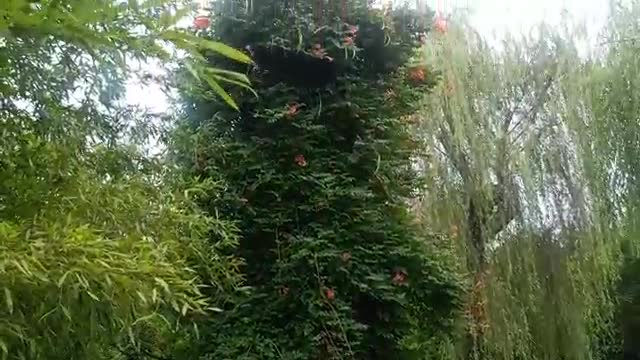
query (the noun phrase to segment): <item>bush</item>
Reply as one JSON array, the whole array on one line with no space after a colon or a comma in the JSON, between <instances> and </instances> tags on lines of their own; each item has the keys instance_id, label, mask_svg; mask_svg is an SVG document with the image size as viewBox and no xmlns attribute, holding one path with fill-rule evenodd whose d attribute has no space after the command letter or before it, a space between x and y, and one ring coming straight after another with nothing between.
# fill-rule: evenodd
<instances>
[{"instance_id":1,"label":"bush","mask_svg":"<svg viewBox=\"0 0 640 360\"><path fill-rule=\"evenodd\" d=\"M236 221L242 237L236 254L243 258L247 293L228 303L222 316L211 321L201 349L211 359L424 359L429 350L419 344L446 335L460 300L461 287L457 277L436 255L427 251L425 235L417 228L407 202L422 188L411 157L418 144L407 123L419 100L438 80L415 56L419 45L420 20L406 9L386 12L368 10L362 3L349 2L342 19L334 19L340 8L319 9L327 23L314 20L311 4L300 0L294 5L254 2L254 8L246 9L234 1L219 1L214 30L208 35L238 48L248 46L256 63L250 76L258 97L237 95L240 112L232 112L215 102L196 100L185 94L185 119L183 130L194 135L192 145L174 150L196 175L223 181L228 187L224 194L214 193L201 202L203 208Z\"/></svg>"},{"instance_id":2,"label":"bush","mask_svg":"<svg viewBox=\"0 0 640 360\"><path fill-rule=\"evenodd\" d=\"M0 355L10 359L65 359L112 358L123 352L130 356L157 352L157 348L143 348L137 336L147 332L167 333L212 309L223 298L237 279L236 261L221 254L221 249L235 244L235 229L231 224L203 214L192 202L198 192L213 192L215 183L183 180L181 174L144 155L144 148L154 129L151 117L121 105L125 79L132 74L126 62L132 59L173 61L177 59L160 44L174 45L193 54L197 48L210 47L238 55L220 44L204 42L194 35L175 28L176 14L186 13L180 1L157 1L138 6L136 1L118 5L112 1L66 1L36 2L19 0L0 3L0 135L0 300ZM181 59L191 64L192 71L206 77L196 57Z\"/></svg>"}]
</instances>

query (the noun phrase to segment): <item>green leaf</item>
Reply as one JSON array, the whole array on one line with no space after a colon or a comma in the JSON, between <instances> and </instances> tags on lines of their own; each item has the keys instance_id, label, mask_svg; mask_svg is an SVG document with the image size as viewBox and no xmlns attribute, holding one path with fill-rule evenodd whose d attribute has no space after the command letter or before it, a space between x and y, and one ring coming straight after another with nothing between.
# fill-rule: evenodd
<instances>
[{"instance_id":1,"label":"green leaf","mask_svg":"<svg viewBox=\"0 0 640 360\"><path fill-rule=\"evenodd\" d=\"M242 52L229 46L219 42L209 41L201 41L198 45L218 53L226 57L234 60L240 62L244 63L249 64L253 62L251 58Z\"/></svg>"},{"instance_id":2,"label":"green leaf","mask_svg":"<svg viewBox=\"0 0 640 360\"><path fill-rule=\"evenodd\" d=\"M41 316L40 315L39 321L42 321L46 319L46 318L57 310L57 307L54 307L54 308L50 310Z\"/></svg>"},{"instance_id":3,"label":"green leaf","mask_svg":"<svg viewBox=\"0 0 640 360\"><path fill-rule=\"evenodd\" d=\"M90 297L96 301L100 301L100 299L94 294L90 291L86 291L86 292Z\"/></svg>"},{"instance_id":4,"label":"green leaf","mask_svg":"<svg viewBox=\"0 0 640 360\"><path fill-rule=\"evenodd\" d=\"M155 313L151 313L151 314L143 316L135 320L131 325L132 327L141 322L147 321L155 317L156 315Z\"/></svg>"},{"instance_id":5,"label":"green leaf","mask_svg":"<svg viewBox=\"0 0 640 360\"><path fill-rule=\"evenodd\" d=\"M214 78L207 76L205 80L216 94L223 98L224 101L235 110L239 112L239 108L236 103L231 97L214 79Z\"/></svg>"},{"instance_id":6,"label":"green leaf","mask_svg":"<svg viewBox=\"0 0 640 360\"><path fill-rule=\"evenodd\" d=\"M136 293L140 299L141 299L144 304L148 303L147 302L147 300L145 296L140 291L136 291Z\"/></svg>"},{"instance_id":7,"label":"green leaf","mask_svg":"<svg viewBox=\"0 0 640 360\"><path fill-rule=\"evenodd\" d=\"M249 79L245 74L233 71L225 70L226 69L212 68L207 68L207 71L213 73L213 74L224 75L235 78L239 81L244 83L248 85L251 83Z\"/></svg>"},{"instance_id":8,"label":"green leaf","mask_svg":"<svg viewBox=\"0 0 640 360\"><path fill-rule=\"evenodd\" d=\"M4 289L5 298L7 305L7 309L9 313L9 314L13 314L14 307L12 295L10 290L6 287Z\"/></svg>"},{"instance_id":9,"label":"green leaf","mask_svg":"<svg viewBox=\"0 0 640 360\"><path fill-rule=\"evenodd\" d=\"M4 340L0 339L0 350L2 350L2 359L6 359L9 354L8 347Z\"/></svg>"},{"instance_id":10,"label":"green leaf","mask_svg":"<svg viewBox=\"0 0 640 360\"><path fill-rule=\"evenodd\" d=\"M164 290L167 294L170 293L170 289L169 286L165 280L156 277L155 280Z\"/></svg>"},{"instance_id":11,"label":"green leaf","mask_svg":"<svg viewBox=\"0 0 640 360\"><path fill-rule=\"evenodd\" d=\"M194 330L196 339L200 339L200 333L199 328L196 322L194 322L193 325Z\"/></svg>"},{"instance_id":12,"label":"green leaf","mask_svg":"<svg viewBox=\"0 0 640 360\"><path fill-rule=\"evenodd\" d=\"M59 306L61 309L66 318L70 321L72 321L71 313L69 311L66 306L65 306L61 304Z\"/></svg>"},{"instance_id":13,"label":"green leaf","mask_svg":"<svg viewBox=\"0 0 640 360\"><path fill-rule=\"evenodd\" d=\"M189 72L196 80L200 80L200 76L196 70L191 63L187 61L184 64L186 68Z\"/></svg>"},{"instance_id":14,"label":"green leaf","mask_svg":"<svg viewBox=\"0 0 640 360\"><path fill-rule=\"evenodd\" d=\"M70 270L68 271L66 271L60 278L57 283L58 288L61 288L65 281L67 277L72 271Z\"/></svg>"},{"instance_id":15,"label":"green leaf","mask_svg":"<svg viewBox=\"0 0 640 360\"><path fill-rule=\"evenodd\" d=\"M213 77L217 80L237 85L248 90L257 98L259 97L256 91L248 85L242 82L220 76L214 75Z\"/></svg>"},{"instance_id":16,"label":"green leaf","mask_svg":"<svg viewBox=\"0 0 640 360\"><path fill-rule=\"evenodd\" d=\"M27 264L23 261L19 261L13 260L12 263L24 274L28 276L32 276L33 274L28 269Z\"/></svg>"},{"instance_id":17,"label":"green leaf","mask_svg":"<svg viewBox=\"0 0 640 360\"><path fill-rule=\"evenodd\" d=\"M189 309L189 304L185 302L182 307L181 310L182 317L183 315L184 317Z\"/></svg>"}]
</instances>

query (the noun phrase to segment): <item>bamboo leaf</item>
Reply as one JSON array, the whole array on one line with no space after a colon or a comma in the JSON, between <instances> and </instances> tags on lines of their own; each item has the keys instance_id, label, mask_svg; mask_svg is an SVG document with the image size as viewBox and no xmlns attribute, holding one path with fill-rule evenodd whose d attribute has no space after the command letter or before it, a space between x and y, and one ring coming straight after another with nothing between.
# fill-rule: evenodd
<instances>
[{"instance_id":1,"label":"bamboo leaf","mask_svg":"<svg viewBox=\"0 0 640 360\"><path fill-rule=\"evenodd\" d=\"M32 273L23 265L27 265L22 261L11 260L13 261L10 262L13 263L23 274L28 276L32 276Z\"/></svg>"},{"instance_id":2,"label":"bamboo leaf","mask_svg":"<svg viewBox=\"0 0 640 360\"><path fill-rule=\"evenodd\" d=\"M226 57L236 61L248 64L252 63L252 59L248 56L242 52L229 46L219 42L209 41L201 41L198 45L218 53Z\"/></svg>"},{"instance_id":3,"label":"bamboo leaf","mask_svg":"<svg viewBox=\"0 0 640 360\"><path fill-rule=\"evenodd\" d=\"M63 285L67 277L72 271L70 270L68 271L66 271L60 278L57 283L58 288L62 288Z\"/></svg>"},{"instance_id":4,"label":"bamboo leaf","mask_svg":"<svg viewBox=\"0 0 640 360\"><path fill-rule=\"evenodd\" d=\"M131 325L132 327L141 322L143 322L151 319L155 317L156 315L155 313L151 313L151 314L144 316L141 317L135 320Z\"/></svg>"},{"instance_id":5,"label":"bamboo leaf","mask_svg":"<svg viewBox=\"0 0 640 360\"><path fill-rule=\"evenodd\" d=\"M142 301L142 302L146 304L147 303L147 299L146 298L140 291L136 291L136 293L138 296Z\"/></svg>"},{"instance_id":6,"label":"bamboo leaf","mask_svg":"<svg viewBox=\"0 0 640 360\"><path fill-rule=\"evenodd\" d=\"M212 68L207 68L206 70L214 74L220 75L224 75L230 77L236 78L239 81L248 85L252 84L251 83L249 79L245 74L233 71L225 70L226 69Z\"/></svg>"},{"instance_id":7,"label":"bamboo leaf","mask_svg":"<svg viewBox=\"0 0 640 360\"><path fill-rule=\"evenodd\" d=\"M155 280L163 289L167 294L170 293L170 289L169 286L165 280L156 277Z\"/></svg>"},{"instance_id":8,"label":"bamboo leaf","mask_svg":"<svg viewBox=\"0 0 640 360\"><path fill-rule=\"evenodd\" d=\"M65 305L59 304L59 306L66 318L70 321L72 321L71 313L69 311Z\"/></svg>"},{"instance_id":9,"label":"bamboo leaf","mask_svg":"<svg viewBox=\"0 0 640 360\"><path fill-rule=\"evenodd\" d=\"M194 330L196 338L196 339L200 339L200 335L199 328L197 324L197 323L194 322L193 325Z\"/></svg>"},{"instance_id":10,"label":"bamboo leaf","mask_svg":"<svg viewBox=\"0 0 640 360\"><path fill-rule=\"evenodd\" d=\"M259 97L257 93L249 86L242 82L220 76L214 75L214 78L221 81L237 85L248 90L257 98Z\"/></svg>"},{"instance_id":11,"label":"bamboo leaf","mask_svg":"<svg viewBox=\"0 0 640 360\"><path fill-rule=\"evenodd\" d=\"M239 110L238 106L228 93L211 77L208 76L204 78L206 81L215 93L221 97L222 97L225 102L235 110Z\"/></svg>"},{"instance_id":12,"label":"bamboo leaf","mask_svg":"<svg viewBox=\"0 0 640 360\"><path fill-rule=\"evenodd\" d=\"M0 340L0 350L2 350L2 359L6 359L8 357L9 353L8 347L5 341L1 339Z\"/></svg>"},{"instance_id":13,"label":"bamboo leaf","mask_svg":"<svg viewBox=\"0 0 640 360\"><path fill-rule=\"evenodd\" d=\"M58 309L55 307L53 308L44 314L39 318L39 321L43 321L44 320L50 315L54 313L54 312Z\"/></svg>"},{"instance_id":14,"label":"bamboo leaf","mask_svg":"<svg viewBox=\"0 0 640 360\"><path fill-rule=\"evenodd\" d=\"M181 316L185 316L187 312L189 309L189 304L185 302L182 307L180 313L183 315Z\"/></svg>"},{"instance_id":15,"label":"bamboo leaf","mask_svg":"<svg viewBox=\"0 0 640 360\"><path fill-rule=\"evenodd\" d=\"M7 306L7 311L10 313L8 314L13 314L14 308L13 300L11 292L6 286L4 289L5 299Z\"/></svg>"},{"instance_id":16,"label":"bamboo leaf","mask_svg":"<svg viewBox=\"0 0 640 360\"><path fill-rule=\"evenodd\" d=\"M200 80L200 76L196 70L191 63L187 61L184 64L185 67L189 72L196 80Z\"/></svg>"},{"instance_id":17,"label":"bamboo leaf","mask_svg":"<svg viewBox=\"0 0 640 360\"><path fill-rule=\"evenodd\" d=\"M100 300L97 296L90 291L87 290L86 292L87 294L88 295L94 300L99 302Z\"/></svg>"}]
</instances>

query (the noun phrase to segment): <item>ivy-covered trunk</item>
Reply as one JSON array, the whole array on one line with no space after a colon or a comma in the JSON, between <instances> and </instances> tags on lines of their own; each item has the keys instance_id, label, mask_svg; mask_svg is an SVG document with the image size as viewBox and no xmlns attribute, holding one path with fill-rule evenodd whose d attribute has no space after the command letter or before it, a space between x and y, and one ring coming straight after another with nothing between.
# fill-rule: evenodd
<instances>
[{"instance_id":1,"label":"ivy-covered trunk","mask_svg":"<svg viewBox=\"0 0 640 360\"><path fill-rule=\"evenodd\" d=\"M364 1L298 1L218 1L213 30L207 34L232 46L249 50L255 62L249 73L257 96L233 94L241 110L235 113L218 103L187 101L187 125L196 135L196 146L188 158L197 176L219 178L229 187L224 196L212 195L202 204L209 211L237 221L242 239L237 253L246 261L242 269L248 288L217 318L212 320L203 342L210 359L424 359L430 349L428 344L447 333L460 302L461 286L455 274L444 266L438 255L426 250L426 243L435 239L418 231L407 202L422 188L411 156L418 145L407 123L418 102L436 82L436 75L415 55L426 35L425 16L405 9L371 10Z\"/></svg>"}]
</instances>

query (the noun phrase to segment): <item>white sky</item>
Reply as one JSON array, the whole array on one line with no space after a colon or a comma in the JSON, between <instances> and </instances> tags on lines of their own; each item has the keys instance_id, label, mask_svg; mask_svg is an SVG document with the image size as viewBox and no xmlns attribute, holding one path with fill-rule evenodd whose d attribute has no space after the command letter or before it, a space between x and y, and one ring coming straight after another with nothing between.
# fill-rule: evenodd
<instances>
[{"instance_id":1,"label":"white sky","mask_svg":"<svg viewBox=\"0 0 640 360\"><path fill-rule=\"evenodd\" d=\"M491 35L492 31L508 29L516 32L527 31L534 25L542 21L554 24L559 24L562 11L567 10L573 18L584 20L594 28L601 28L608 15L608 0L480 0L448 0L452 4L447 7L457 4L467 4L472 12L471 20L474 26L484 34ZM447 0L429 0L434 2L447 2Z\"/></svg>"},{"instance_id":2,"label":"white sky","mask_svg":"<svg viewBox=\"0 0 640 360\"><path fill-rule=\"evenodd\" d=\"M507 31L514 33L528 32L533 26L543 21L555 25L559 24L562 11L566 10L573 19L585 21L589 26L590 37L592 41L606 22L608 14L608 0L451 0L422 0L431 8L444 13L448 13L457 8L467 8L470 12L470 20L472 24L483 36L490 38L499 37ZM141 86L132 82L127 87L127 102L147 107L151 110L160 112L167 109L167 100L158 86Z\"/></svg>"}]
</instances>

